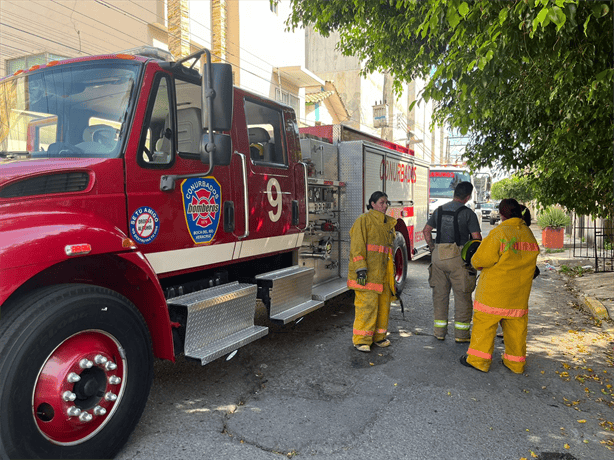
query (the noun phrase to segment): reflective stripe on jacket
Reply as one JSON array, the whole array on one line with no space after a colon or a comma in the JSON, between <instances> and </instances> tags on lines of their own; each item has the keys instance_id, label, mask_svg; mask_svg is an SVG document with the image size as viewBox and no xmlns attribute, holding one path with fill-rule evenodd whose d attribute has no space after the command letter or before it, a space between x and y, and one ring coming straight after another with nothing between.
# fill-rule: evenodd
<instances>
[{"instance_id":1,"label":"reflective stripe on jacket","mask_svg":"<svg viewBox=\"0 0 614 460\"><path fill-rule=\"evenodd\" d=\"M350 289L368 291L382 292L385 285L389 283L386 277L389 261L392 256L392 246L395 234L396 219L372 209L370 211L359 216L350 230L351 241L347 284ZM367 284L363 287L356 282L356 274L357 270L367 270Z\"/></svg>"},{"instance_id":2,"label":"reflective stripe on jacket","mask_svg":"<svg viewBox=\"0 0 614 460\"><path fill-rule=\"evenodd\" d=\"M511 218L502 222L485 237L471 260L471 264L478 269L482 269L475 295L474 310L509 318L516 318L526 315L528 310L528 303L537 257L539 253L539 246L532 232L521 218Z\"/></svg>"}]
</instances>

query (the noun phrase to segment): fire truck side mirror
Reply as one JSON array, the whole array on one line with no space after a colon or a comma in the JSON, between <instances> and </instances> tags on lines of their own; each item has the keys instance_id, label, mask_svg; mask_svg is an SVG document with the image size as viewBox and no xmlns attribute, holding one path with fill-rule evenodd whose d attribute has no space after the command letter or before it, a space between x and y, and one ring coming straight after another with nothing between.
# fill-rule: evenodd
<instances>
[{"instance_id":1,"label":"fire truck side mirror","mask_svg":"<svg viewBox=\"0 0 614 460\"><path fill-rule=\"evenodd\" d=\"M217 133L214 133L214 149L212 157L213 157L213 165L218 166L226 166L230 164L232 152L232 144L230 135ZM209 137L208 133L204 133L201 139L201 151L200 156L201 162L208 165L209 163L209 154L206 148L209 141Z\"/></svg>"},{"instance_id":2,"label":"fire truck side mirror","mask_svg":"<svg viewBox=\"0 0 614 460\"><path fill-rule=\"evenodd\" d=\"M213 131L230 131L232 126L233 100L233 89L232 66L228 64L212 63L214 64L204 64L202 75L202 100L203 114L202 121L203 129L207 130L209 127L209 116L211 116L212 127ZM211 114L208 113L206 100L208 89L212 90L212 105ZM210 73L210 85L206 85L206 80Z\"/></svg>"}]
</instances>

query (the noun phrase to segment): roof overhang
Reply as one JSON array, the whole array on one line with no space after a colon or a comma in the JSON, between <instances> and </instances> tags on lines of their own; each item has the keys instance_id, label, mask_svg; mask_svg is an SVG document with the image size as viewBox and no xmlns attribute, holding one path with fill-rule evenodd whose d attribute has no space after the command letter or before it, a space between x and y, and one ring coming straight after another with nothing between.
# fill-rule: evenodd
<instances>
[{"instance_id":1,"label":"roof overhang","mask_svg":"<svg viewBox=\"0 0 614 460\"><path fill-rule=\"evenodd\" d=\"M326 82L307 69L302 66L299 65L295 66L290 66L278 67L274 70L279 74L281 78L285 79L299 88L303 88L313 86L323 86Z\"/></svg>"}]
</instances>

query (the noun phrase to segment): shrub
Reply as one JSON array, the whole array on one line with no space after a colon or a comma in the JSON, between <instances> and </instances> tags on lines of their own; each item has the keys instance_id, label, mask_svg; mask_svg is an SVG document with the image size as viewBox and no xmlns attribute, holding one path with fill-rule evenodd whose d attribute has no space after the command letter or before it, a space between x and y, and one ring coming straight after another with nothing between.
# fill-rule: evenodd
<instances>
[{"instance_id":1,"label":"shrub","mask_svg":"<svg viewBox=\"0 0 614 460\"><path fill-rule=\"evenodd\" d=\"M537 218L537 223L539 227L543 229L547 227L556 228L562 228L568 226L571 222L571 218L563 211L561 209L550 206L548 207L539 214Z\"/></svg>"}]
</instances>

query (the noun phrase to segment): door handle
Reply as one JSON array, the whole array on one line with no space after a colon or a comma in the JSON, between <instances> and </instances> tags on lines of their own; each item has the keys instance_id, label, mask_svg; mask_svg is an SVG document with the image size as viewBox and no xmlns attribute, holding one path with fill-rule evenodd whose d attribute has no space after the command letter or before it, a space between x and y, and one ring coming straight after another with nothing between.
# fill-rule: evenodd
<instances>
[{"instance_id":1,"label":"door handle","mask_svg":"<svg viewBox=\"0 0 614 460\"><path fill-rule=\"evenodd\" d=\"M224 231L227 233L232 233L235 229L234 205L234 201L225 201L223 209L224 211Z\"/></svg>"},{"instance_id":2,"label":"door handle","mask_svg":"<svg viewBox=\"0 0 614 460\"><path fill-rule=\"evenodd\" d=\"M248 237L250 232L249 227L249 210L248 191L247 174L246 155L236 151L234 152L241 158L242 170L243 193L244 195L244 215L245 227L244 234L238 237L239 239L243 239Z\"/></svg>"}]
</instances>

